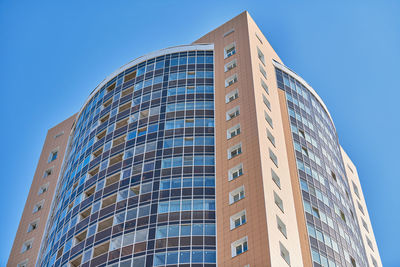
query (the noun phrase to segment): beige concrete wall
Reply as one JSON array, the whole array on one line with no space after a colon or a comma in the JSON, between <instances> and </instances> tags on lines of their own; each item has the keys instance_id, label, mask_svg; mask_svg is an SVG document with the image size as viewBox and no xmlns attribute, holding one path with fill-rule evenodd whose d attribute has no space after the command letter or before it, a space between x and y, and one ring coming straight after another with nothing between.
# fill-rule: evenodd
<instances>
[{"instance_id":1,"label":"beige concrete wall","mask_svg":"<svg viewBox=\"0 0 400 267\"><path fill-rule=\"evenodd\" d=\"M54 127L49 129L43 147L24 209L7 264L8 267L14 267L23 262L27 261L27 267L35 266L47 220L50 210L51 204L65 152L69 136L75 117L74 115ZM33 240L32 248L22 253L21 252L24 243L29 240ZM38 226L35 230L28 232L29 224L36 220L39 220ZM48 163L50 153L58 149L57 159ZM41 210L33 213L34 206L39 202L44 200L44 204ZM40 188L48 183L48 190L40 195L38 193ZM44 178L44 174L47 169L52 169L52 174Z\"/></svg>"},{"instance_id":2,"label":"beige concrete wall","mask_svg":"<svg viewBox=\"0 0 400 267\"><path fill-rule=\"evenodd\" d=\"M219 266L283 266L287 265L280 255L280 241L290 253L291 266L303 266L303 262L298 229L296 222L296 215L288 162L278 91L272 59L281 62L279 58L247 12L245 12L196 41L196 43L215 43L215 70L216 168L217 232L217 260ZM238 256L231 258L231 243L245 236L248 236L248 251ZM263 78L269 89L269 96L261 86L257 46L264 53L267 79ZM230 217L243 209L247 210L247 223L230 231ZM244 185L246 197L235 204L229 205L228 196L229 192ZM243 164L244 174L232 181L228 181L228 170L240 163ZM242 154L232 159L227 160L227 150L238 143L242 143ZM241 134L227 141L226 130L239 123L241 127ZM226 112L237 105L240 105L240 116L226 122ZM236 44L236 54L224 60L224 47L232 43ZM239 89L239 98L227 104L225 102L225 95L235 89ZM287 230L287 238L278 230L277 225L276 214L285 223ZM273 194L274 190L284 202L284 213L275 205ZM225 89L225 79L236 73L239 81ZM225 73L224 65L233 59L237 59L237 67ZM277 173L281 181L281 190L273 181L271 175L271 168ZM278 159L279 164L277 168L269 157L269 148L273 151ZM267 137L267 127L275 137L276 147L271 144ZM266 110L273 120L273 128L269 126L263 116ZM272 111L268 110L263 101L262 93L266 95L272 106Z\"/></svg>"},{"instance_id":3,"label":"beige concrete wall","mask_svg":"<svg viewBox=\"0 0 400 267\"><path fill-rule=\"evenodd\" d=\"M360 181L356 167L342 147L341 148L341 152L345 167L346 175L348 179L348 183L350 188L351 194L353 201L357 218L361 233L368 260L369 266L373 267L376 266L373 264L372 257L376 260L377 265L377 266L382 267L382 264L376 240L374 234L368 211L367 207L363 193ZM370 248L367 242L367 238L371 241L373 250ZM367 226L368 232L363 225L362 220L364 220ZM363 209L364 215L360 210L358 206L358 202ZM358 197L355 191L354 184L358 189Z\"/></svg>"}]
</instances>

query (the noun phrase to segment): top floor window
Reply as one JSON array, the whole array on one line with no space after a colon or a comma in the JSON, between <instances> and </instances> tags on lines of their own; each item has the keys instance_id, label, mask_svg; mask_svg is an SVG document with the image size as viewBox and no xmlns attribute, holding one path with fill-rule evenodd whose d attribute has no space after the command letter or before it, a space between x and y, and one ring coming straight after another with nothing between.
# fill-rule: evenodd
<instances>
[{"instance_id":1,"label":"top floor window","mask_svg":"<svg viewBox=\"0 0 400 267\"><path fill-rule=\"evenodd\" d=\"M236 47L235 43L231 43L233 44L230 44L224 48L224 58L227 58L235 54L236 52Z\"/></svg>"}]
</instances>

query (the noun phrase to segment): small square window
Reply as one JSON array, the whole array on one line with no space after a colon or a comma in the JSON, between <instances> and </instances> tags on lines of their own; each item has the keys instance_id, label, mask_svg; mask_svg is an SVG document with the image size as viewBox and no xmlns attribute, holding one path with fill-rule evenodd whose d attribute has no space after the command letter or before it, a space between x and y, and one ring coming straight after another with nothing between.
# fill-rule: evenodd
<instances>
[{"instance_id":1,"label":"small square window","mask_svg":"<svg viewBox=\"0 0 400 267\"><path fill-rule=\"evenodd\" d=\"M241 164L239 164L228 171L228 177L229 181L230 181L237 178L242 175L243 175L243 165Z\"/></svg>"},{"instance_id":2,"label":"small square window","mask_svg":"<svg viewBox=\"0 0 400 267\"><path fill-rule=\"evenodd\" d=\"M280 178L279 177L273 169L271 169L271 173L272 179L278 187L280 190L281 188Z\"/></svg>"},{"instance_id":3,"label":"small square window","mask_svg":"<svg viewBox=\"0 0 400 267\"><path fill-rule=\"evenodd\" d=\"M286 226L281 219L277 216L276 215L277 223L277 227L279 231L283 234L286 239L287 237L287 233Z\"/></svg>"},{"instance_id":4,"label":"small square window","mask_svg":"<svg viewBox=\"0 0 400 267\"><path fill-rule=\"evenodd\" d=\"M265 64L265 60L264 55L258 47L257 48L257 52L259 60L261 61L264 66Z\"/></svg>"},{"instance_id":5,"label":"small square window","mask_svg":"<svg viewBox=\"0 0 400 267\"><path fill-rule=\"evenodd\" d=\"M39 188L38 195L40 195L46 192L47 192L49 185L49 183L48 183L44 185Z\"/></svg>"},{"instance_id":6,"label":"small square window","mask_svg":"<svg viewBox=\"0 0 400 267\"><path fill-rule=\"evenodd\" d=\"M236 241L231 244L232 257L238 256L239 255L247 251L248 249L248 240L247 236L245 237L240 239Z\"/></svg>"},{"instance_id":7,"label":"small square window","mask_svg":"<svg viewBox=\"0 0 400 267\"><path fill-rule=\"evenodd\" d=\"M242 153L242 148L241 144L238 144L228 149L228 159L230 159L239 155Z\"/></svg>"},{"instance_id":8,"label":"small square window","mask_svg":"<svg viewBox=\"0 0 400 267\"><path fill-rule=\"evenodd\" d=\"M274 147L276 147L275 140L275 139L271 132L267 129L266 128L267 133L267 137Z\"/></svg>"},{"instance_id":9,"label":"small square window","mask_svg":"<svg viewBox=\"0 0 400 267\"><path fill-rule=\"evenodd\" d=\"M225 71L226 72L231 70L237 66L237 60L235 59L226 64L225 65L224 67Z\"/></svg>"},{"instance_id":10,"label":"small square window","mask_svg":"<svg viewBox=\"0 0 400 267\"><path fill-rule=\"evenodd\" d=\"M48 162L51 162L57 159L58 154L58 150L54 150L56 151L52 151L49 156Z\"/></svg>"},{"instance_id":11,"label":"small square window","mask_svg":"<svg viewBox=\"0 0 400 267\"><path fill-rule=\"evenodd\" d=\"M236 52L236 48L235 43L232 43L230 44L224 48L224 58L227 58L235 54Z\"/></svg>"},{"instance_id":12,"label":"small square window","mask_svg":"<svg viewBox=\"0 0 400 267\"><path fill-rule=\"evenodd\" d=\"M272 129L273 127L273 123L272 119L266 111L264 111L264 115L265 119L271 127Z\"/></svg>"},{"instance_id":13,"label":"small square window","mask_svg":"<svg viewBox=\"0 0 400 267\"><path fill-rule=\"evenodd\" d=\"M47 169L44 173L43 178L45 178L51 175L53 170L53 168L49 168L51 169Z\"/></svg>"},{"instance_id":14,"label":"small square window","mask_svg":"<svg viewBox=\"0 0 400 267\"><path fill-rule=\"evenodd\" d=\"M232 85L238 81L238 77L236 73L235 74L229 77L225 80L225 87L228 87Z\"/></svg>"},{"instance_id":15,"label":"small square window","mask_svg":"<svg viewBox=\"0 0 400 267\"><path fill-rule=\"evenodd\" d=\"M227 112L226 113L226 120L228 121L240 115L240 108L241 107L237 106Z\"/></svg>"},{"instance_id":16,"label":"small square window","mask_svg":"<svg viewBox=\"0 0 400 267\"><path fill-rule=\"evenodd\" d=\"M276 192L275 191L273 192L274 196L274 201L275 203L283 213L284 211L283 202L282 200Z\"/></svg>"},{"instance_id":17,"label":"small square window","mask_svg":"<svg viewBox=\"0 0 400 267\"><path fill-rule=\"evenodd\" d=\"M23 245L21 251L21 253L25 253L24 252L29 250L31 249L33 244L33 240L28 240L30 241L26 241Z\"/></svg>"},{"instance_id":18,"label":"small square window","mask_svg":"<svg viewBox=\"0 0 400 267\"><path fill-rule=\"evenodd\" d=\"M284 246L281 242L279 242L280 248L280 252L281 256L285 261L289 266L290 264L290 257L289 252Z\"/></svg>"},{"instance_id":19,"label":"small square window","mask_svg":"<svg viewBox=\"0 0 400 267\"><path fill-rule=\"evenodd\" d=\"M241 132L240 124L238 124L234 126L227 130L227 139L230 139L240 134Z\"/></svg>"},{"instance_id":20,"label":"small square window","mask_svg":"<svg viewBox=\"0 0 400 267\"><path fill-rule=\"evenodd\" d=\"M33 213L35 213L41 210L42 209L44 204L44 200L43 200L39 202L34 206Z\"/></svg>"},{"instance_id":21,"label":"small square window","mask_svg":"<svg viewBox=\"0 0 400 267\"><path fill-rule=\"evenodd\" d=\"M278 166L278 160L276 156L270 148L269 150L269 154L270 158L272 161L276 166L277 168Z\"/></svg>"},{"instance_id":22,"label":"small square window","mask_svg":"<svg viewBox=\"0 0 400 267\"><path fill-rule=\"evenodd\" d=\"M239 97L238 93L238 89L236 89L232 91L227 94L225 98L227 104L228 103L229 103L233 101Z\"/></svg>"},{"instance_id":23,"label":"small square window","mask_svg":"<svg viewBox=\"0 0 400 267\"><path fill-rule=\"evenodd\" d=\"M246 212L247 211L243 210L230 217L230 229L232 230L246 223Z\"/></svg>"},{"instance_id":24,"label":"small square window","mask_svg":"<svg viewBox=\"0 0 400 267\"><path fill-rule=\"evenodd\" d=\"M29 224L27 232L29 233L30 232L35 230L36 229L37 229L39 221L40 220L37 220Z\"/></svg>"},{"instance_id":25,"label":"small square window","mask_svg":"<svg viewBox=\"0 0 400 267\"><path fill-rule=\"evenodd\" d=\"M229 203L232 204L237 202L245 197L245 191L244 186L242 186L234 190L229 193Z\"/></svg>"}]
</instances>

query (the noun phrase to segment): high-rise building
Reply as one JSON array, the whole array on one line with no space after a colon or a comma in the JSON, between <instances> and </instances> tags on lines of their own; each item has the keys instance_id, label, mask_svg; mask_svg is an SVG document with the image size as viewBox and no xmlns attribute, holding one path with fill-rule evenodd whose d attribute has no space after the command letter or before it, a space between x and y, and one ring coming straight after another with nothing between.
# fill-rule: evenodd
<instances>
[{"instance_id":1,"label":"high-rise building","mask_svg":"<svg viewBox=\"0 0 400 267\"><path fill-rule=\"evenodd\" d=\"M49 131L7 266L206 266L382 266L356 168L340 145L333 121L326 106L314 90L300 76L284 65L248 13L244 12L191 44L160 50L133 60L110 75L93 90L79 113Z\"/></svg>"}]
</instances>

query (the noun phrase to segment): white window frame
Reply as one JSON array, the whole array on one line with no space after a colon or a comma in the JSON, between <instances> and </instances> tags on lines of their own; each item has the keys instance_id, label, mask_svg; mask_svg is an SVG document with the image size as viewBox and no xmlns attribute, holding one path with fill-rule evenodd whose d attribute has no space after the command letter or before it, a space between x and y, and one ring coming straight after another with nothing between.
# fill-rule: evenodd
<instances>
[{"instance_id":1,"label":"white window frame","mask_svg":"<svg viewBox=\"0 0 400 267\"><path fill-rule=\"evenodd\" d=\"M240 123L232 127L227 130L227 138L228 140L234 137L239 135L241 132L241 130Z\"/></svg>"},{"instance_id":2,"label":"white window frame","mask_svg":"<svg viewBox=\"0 0 400 267\"><path fill-rule=\"evenodd\" d=\"M240 201L241 200L245 198L245 189L244 185L241 186L235 189L229 193L229 204L233 204ZM239 195L239 199L235 201L233 197L237 195ZM240 195L243 191L242 197L240 199Z\"/></svg>"},{"instance_id":3,"label":"white window frame","mask_svg":"<svg viewBox=\"0 0 400 267\"><path fill-rule=\"evenodd\" d=\"M40 195L48 191L49 185L49 183L47 183L43 185L39 188L38 195Z\"/></svg>"},{"instance_id":4,"label":"white window frame","mask_svg":"<svg viewBox=\"0 0 400 267\"><path fill-rule=\"evenodd\" d=\"M28 227L27 232L28 233L32 231L33 231L38 228L38 226L40 219L37 219L33 221L34 222L29 223ZM33 228L33 225L35 225L35 228Z\"/></svg>"},{"instance_id":5,"label":"white window frame","mask_svg":"<svg viewBox=\"0 0 400 267\"><path fill-rule=\"evenodd\" d=\"M267 137L268 139L275 148L276 146L275 138L269 129L267 127L266 131L267 133Z\"/></svg>"},{"instance_id":6,"label":"white window frame","mask_svg":"<svg viewBox=\"0 0 400 267\"><path fill-rule=\"evenodd\" d=\"M228 58L234 55L235 53L236 55L236 46L235 42L232 43L224 47L224 59Z\"/></svg>"},{"instance_id":7,"label":"white window frame","mask_svg":"<svg viewBox=\"0 0 400 267\"><path fill-rule=\"evenodd\" d=\"M235 214L230 217L230 230L231 230L235 229L239 227L247 222L246 210L243 210ZM235 223L238 219L240 222L241 223L237 226L236 227Z\"/></svg>"},{"instance_id":8,"label":"white window frame","mask_svg":"<svg viewBox=\"0 0 400 267\"><path fill-rule=\"evenodd\" d=\"M264 68L261 64L259 64L259 68L260 72L263 76L266 80L267 78L267 74Z\"/></svg>"},{"instance_id":9,"label":"white window frame","mask_svg":"<svg viewBox=\"0 0 400 267\"><path fill-rule=\"evenodd\" d=\"M59 155L58 156L59 150L59 148L55 148L57 149L52 150L49 155L48 159L48 163L52 162L57 159L58 159ZM56 154L57 154L55 159L53 161L52 159L55 153Z\"/></svg>"},{"instance_id":10,"label":"white window frame","mask_svg":"<svg viewBox=\"0 0 400 267\"><path fill-rule=\"evenodd\" d=\"M280 250L280 254L284 261L290 266L290 254L289 252L283 244L279 241Z\"/></svg>"},{"instance_id":11,"label":"white window frame","mask_svg":"<svg viewBox=\"0 0 400 267\"><path fill-rule=\"evenodd\" d=\"M226 121L228 121L233 119L239 116L240 114L240 106L235 106L235 107L231 109L226 112Z\"/></svg>"},{"instance_id":12,"label":"white window frame","mask_svg":"<svg viewBox=\"0 0 400 267\"><path fill-rule=\"evenodd\" d=\"M274 198L274 202L279 209L284 213L284 207L283 202L279 195L274 191L273 192Z\"/></svg>"},{"instance_id":13,"label":"white window frame","mask_svg":"<svg viewBox=\"0 0 400 267\"><path fill-rule=\"evenodd\" d=\"M232 258L242 254L247 251L248 251L248 237L246 236L242 238L231 243L231 253ZM242 250L243 251L239 254L236 253L236 248L239 246L243 246ZM244 250L244 244L246 243L247 250Z\"/></svg>"},{"instance_id":14,"label":"white window frame","mask_svg":"<svg viewBox=\"0 0 400 267\"><path fill-rule=\"evenodd\" d=\"M34 209L33 207L33 212L31 213L35 213L38 212L43 208L45 200L44 199L35 204Z\"/></svg>"},{"instance_id":15,"label":"white window frame","mask_svg":"<svg viewBox=\"0 0 400 267\"><path fill-rule=\"evenodd\" d=\"M274 152L269 148L269 156L271 160L275 165L277 168L278 166L278 159Z\"/></svg>"},{"instance_id":16,"label":"white window frame","mask_svg":"<svg viewBox=\"0 0 400 267\"><path fill-rule=\"evenodd\" d=\"M45 178L51 175L52 175L54 168L54 166L52 166L52 167L45 170L43 174L43 178ZM50 171L50 175L49 173Z\"/></svg>"},{"instance_id":17,"label":"white window frame","mask_svg":"<svg viewBox=\"0 0 400 267\"><path fill-rule=\"evenodd\" d=\"M257 54L260 61L261 61L264 66L265 66L265 57L261 50L260 51L259 47L257 47ZM256 36L258 37L257 34Z\"/></svg>"},{"instance_id":18,"label":"white window frame","mask_svg":"<svg viewBox=\"0 0 400 267\"><path fill-rule=\"evenodd\" d=\"M277 225L278 230L280 231L285 238L287 238L287 229L285 224L282 220L278 215L276 215Z\"/></svg>"},{"instance_id":19,"label":"white window frame","mask_svg":"<svg viewBox=\"0 0 400 267\"><path fill-rule=\"evenodd\" d=\"M229 103L233 101L239 97L239 91L240 90L236 89L231 91L227 94L226 93L225 99L225 103Z\"/></svg>"},{"instance_id":20,"label":"white window frame","mask_svg":"<svg viewBox=\"0 0 400 267\"><path fill-rule=\"evenodd\" d=\"M237 73L234 74L225 79L225 87L227 87L231 86L236 83L238 82L238 77Z\"/></svg>"},{"instance_id":21,"label":"white window frame","mask_svg":"<svg viewBox=\"0 0 400 267\"><path fill-rule=\"evenodd\" d=\"M244 171L243 173L243 164L241 163L232 168L228 171L228 180L231 181L243 175ZM234 173L238 173L236 172L240 173L235 177L234 178Z\"/></svg>"},{"instance_id":22,"label":"white window frame","mask_svg":"<svg viewBox=\"0 0 400 267\"><path fill-rule=\"evenodd\" d=\"M269 114L265 111L264 110L264 115L265 119L271 127L272 129L273 127L273 123L272 119Z\"/></svg>"},{"instance_id":23,"label":"white window frame","mask_svg":"<svg viewBox=\"0 0 400 267\"><path fill-rule=\"evenodd\" d=\"M34 239L30 239L30 240L24 242L21 249L21 253L23 253L31 249L32 249L33 245L33 243Z\"/></svg>"},{"instance_id":24,"label":"white window frame","mask_svg":"<svg viewBox=\"0 0 400 267\"><path fill-rule=\"evenodd\" d=\"M227 72L235 68L236 66L237 68L237 59L233 59L233 60L224 65L224 71Z\"/></svg>"},{"instance_id":25,"label":"white window frame","mask_svg":"<svg viewBox=\"0 0 400 267\"><path fill-rule=\"evenodd\" d=\"M237 144L231 147L227 150L228 158L229 159L235 158L236 157L242 154L243 150L242 152L242 144L240 143ZM234 152L235 152L235 154L231 154Z\"/></svg>"}]
</instances>

